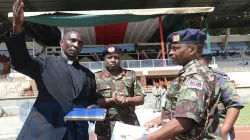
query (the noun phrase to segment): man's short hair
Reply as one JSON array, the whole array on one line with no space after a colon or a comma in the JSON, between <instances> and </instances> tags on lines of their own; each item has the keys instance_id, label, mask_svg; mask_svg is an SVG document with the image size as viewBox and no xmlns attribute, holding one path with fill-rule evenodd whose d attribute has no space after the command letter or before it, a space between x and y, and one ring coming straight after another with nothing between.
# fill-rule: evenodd
<instances>
[{"instance_id":1,"label":"man's short hair","mask_svg":"<svg viewBox=\"0 0 250 140\"><path fill-rule=\"evenodd\" d=\"M69 30L71 31L66 31L62 37L63 40L67 39L70 33L76 33L80 34L81 37L83 38L81 34L79 31L75 30Z\"/></svg>"}]
</instances>

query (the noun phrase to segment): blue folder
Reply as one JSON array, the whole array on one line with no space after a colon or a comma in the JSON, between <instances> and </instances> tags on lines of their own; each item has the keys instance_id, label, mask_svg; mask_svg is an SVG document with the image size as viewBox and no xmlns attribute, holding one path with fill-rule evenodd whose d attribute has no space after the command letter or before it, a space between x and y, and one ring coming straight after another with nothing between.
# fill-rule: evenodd
<instances>
[{"instance_id":1,"label":"blue folder","mask_svg":"<svg viewBox=\"0 0 250 140\"><path fill-rule=\"evenodd\" d=\"M102 108L93 108L89 109L85 108L74 108L72 111L67 114L64 118L65 122L68 121L77 121L81 120L88 121L101 121L105 119L106 113L106 109Z\"/></svg>"}]
</instances>

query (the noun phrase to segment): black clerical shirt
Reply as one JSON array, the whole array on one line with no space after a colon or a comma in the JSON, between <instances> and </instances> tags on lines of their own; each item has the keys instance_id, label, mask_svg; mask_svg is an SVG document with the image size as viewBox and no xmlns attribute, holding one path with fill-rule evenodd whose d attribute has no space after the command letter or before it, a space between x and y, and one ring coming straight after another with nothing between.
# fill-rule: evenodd
<instances>
[{"instance_id":1,"label":"black clerical shirt","mask_svg":"<svg viewBox=\"0 0 250 140\"><path fill-rule=\"evenodd\" d=\"M79 62L77 60L73 62L74 61L70 61L61 56L59 56L61 61L65 63L66 66L69 71L72 78L72 79L74 90L75 91L73 95L75 96L80 93L81 89L83 88L84 82L83 80L87 77L83 76L82 71L79 66L80 66Z\"/></svg>"}]
</instances>

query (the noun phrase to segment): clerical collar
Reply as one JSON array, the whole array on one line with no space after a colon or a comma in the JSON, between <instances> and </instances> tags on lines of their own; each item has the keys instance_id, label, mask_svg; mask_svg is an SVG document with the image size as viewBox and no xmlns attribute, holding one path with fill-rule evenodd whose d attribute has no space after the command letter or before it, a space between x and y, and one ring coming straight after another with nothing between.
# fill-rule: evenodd
<instances>
[{"instance_id":1,"label":"clerical collar","mask_svg":"<svg viewBox=\"0 0 250 140\"><path fill-rule=\"evenodd\" d=\"M59 58L59 60L70 65L77 64L78 64L77 60L73 61L68 60L61 55L57 58Z\"/></svg>"},{"instance_id":2,"label":"clerical collar","mask_svg":"<svg viewBox=\"0 0 250 140\"><path fill-rule=\"evenodd\" d=\"M74 62L69 60L68 59L67 64L72 65L73 63Z\"/></svg>"}]
</instances>

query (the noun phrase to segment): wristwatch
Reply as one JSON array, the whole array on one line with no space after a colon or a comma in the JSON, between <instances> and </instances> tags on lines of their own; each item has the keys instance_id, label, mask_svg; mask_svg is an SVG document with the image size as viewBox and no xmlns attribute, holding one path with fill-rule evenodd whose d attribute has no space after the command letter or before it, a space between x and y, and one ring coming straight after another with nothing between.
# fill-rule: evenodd
<instances>
[{"instance_id":1,"label":"wristwatch","mask_svg":"<svg viewBox=\"0 0 250 140\"><path fill-rule=\"evenodd\" d=\"M143 134L142 136L142 140L147 140L147 134Z\"/></svg>"}]
</instances>

